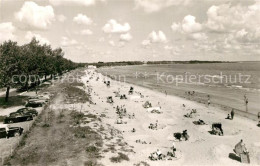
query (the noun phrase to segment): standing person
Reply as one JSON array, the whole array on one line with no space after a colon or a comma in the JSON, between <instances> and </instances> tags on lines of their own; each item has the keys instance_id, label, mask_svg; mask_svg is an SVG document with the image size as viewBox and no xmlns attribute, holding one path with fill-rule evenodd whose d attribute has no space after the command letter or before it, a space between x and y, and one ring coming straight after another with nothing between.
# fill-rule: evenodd
<instances>
[{"instance_id":1,"label":"standing person","mask_svg":"<svg viewBox=\"0 0 260 166\"><path fill-rule=\"evenodd\" d=\"M210 103L210 95L207 95L208 99L207 103L209 107Z\"/></svg>"},{"instance_id":2,"label":"standing person","mask_svg":"<svg viewBox=\"0 0 260 166\"><path fill-rule=\"evenodd\" d=\"M260 119L260 112L258 112L258 119Z\"/></svg>"},{"instance_id":3,"label":"standing person","mask_svg":"<svg viewBox=\"0 0 260 166\"><path fill-rule=\"evenodd\" d=\"M234 113L234 109L232 109L231 114L231 120L233 120L235 112Z\"/></svg>"},{"instance_id":4,"label":"standing person","mask_svg":"<svg viewBox=\"0 0 260 166\"><path fill-rule=\"evenodd\" d=\"M175 157L175 153L176 149L175 143L173 141L172 146L173 152L172 150L173 154L173 157Z\"/></svg>"},{"instance_id":5,"label":"standing person","mask_svg":"<svg viewBox=\"0 0 260 166\"><path fill-rule=\"evenodd\" d=\"M248 112L248 99L247 97L245 102L246 106L246 112Z\"/></svg>"},{"instance_id":6,"label":"standing person","mask_svg":"<svg viewBox=\"0 0 260 166\"><path fill-rule=\"evenodd\" d=\"M207 103L209 108L210 103L210 99L209 98Z\"/></svg>"}]
</instances>

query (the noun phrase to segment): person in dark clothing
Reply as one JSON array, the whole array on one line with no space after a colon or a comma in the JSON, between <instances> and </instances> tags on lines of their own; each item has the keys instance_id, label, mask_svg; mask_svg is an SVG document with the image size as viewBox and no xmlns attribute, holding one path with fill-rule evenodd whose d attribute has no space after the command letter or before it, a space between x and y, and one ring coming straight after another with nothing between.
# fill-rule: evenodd
<instances>
[{"instance_id":1,"label":"person in dark clothing","mask_svg":"<svg viewBox=\"0 0 260 166\"><path fill-rule=\"evenodd\" d=\"M231 120L233 120L235 112L234 113L234 109L232 109L231 114Z\"/></svg>"}]
</instances>

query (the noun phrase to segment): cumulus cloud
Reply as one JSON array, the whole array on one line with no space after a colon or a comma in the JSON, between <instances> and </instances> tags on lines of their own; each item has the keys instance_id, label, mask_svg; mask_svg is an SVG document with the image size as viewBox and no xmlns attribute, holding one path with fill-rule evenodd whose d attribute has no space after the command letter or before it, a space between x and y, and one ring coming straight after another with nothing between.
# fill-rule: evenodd
<instances>
[{"instance_id":1,"label":"cumulus cloud","mask_svg":"<svg viewBox=\"0 0 260 166\"><path fill-rule=\"evenodd\" d=\"M124 41L128 41L132 40L133 37L132 36L130 33L125 33L127 34L121 34L120 36L120 40Z\"/></svg>"},{"instance_id":2,"label":"cumulus cloud","mask_svg":"<svg viewBox=\"0 0 260 166\"><path fill-rule=\"evenodd\" d=\"M143 40L141 44L144 46L147 46L151 44L150 40Z\"/></svg>"},{"instance_id":3,"label":"cumulus cloud","mask_svg":"<svg viewBox=\"0 0 260 166\"><path fill-rule=\"evenodd\" d=\"M109 43L111 46L115 46L115 42L112 40L110 40Z\"/></svg>"},{"instance_id":4,"label":"cumulus cloud","mask_svg":"<svg viewBox=\"0 0 260 166\"><path fill-rule=\"evenodd\" d=\"M206 40L208 38L206 34L201 32L203 29L203 25L197 22L196 21L196 17L191 15L188 15L183 18L182 22L178 23L174 22L172 23L171 28L174 32L179 32L185 35L190 39L199 40Z\"/></svg>"},{"instance_id":5,"label":"cumulus cloud","mask_svg":"<svg viewBox=\"0 0 260 166\"><path fill-rule=\"evenodd\" d=\"M40 6L34 2L30 1L26 1L28 2L25 2L19 12L15 13L15 18L19 21L27 25L32 28L43 29L47 29L48 27L52 22L55 18L54 9L53 10L52 6Z\"/></svg>"},{"instance_id":6,"label":"cumulus cloud","mask_svg":"<svg viewBox=\"0 0 260 166\"><path fill-rule=\"evenodd\" d=\"M15 37L14 33L16 29L11 22L3 22L5 23L0 23L0 43L1 43L8 40L16 40L16 35Z\"/></svg>"},{"instance_id":7,"label":"cumulus cloud","mask_svg":"<svg viewBox=\"0 0 260 166\"><path fill-rule=\"evenodd\" d=\"M30 31L28 31L25 36L25 40L28 42L30 42L33 37L37 38L35 39L38 40L40 44L44 45L45 44L50 44L49 40L45 38L38 34L33 33Z\"/></svg>"},{"instance_id":8,"label":"cumulus cloud","mask_svg":"<svg viewBox=\"0 0 260 166\"><path fill-rule=\"evenodd\" d=\"M116 21L117 20L112 19L110 20L104 25L103 30L106 33L125 33L129 31L130 31L131 27L130 27L129 23L127 23L121 24Z\"/></svg>"},{"instance_id":9,"label":"cumulus cloud","mask_svg":"<svg viewBox=\"0 0 260 166\"><path fill-rule=\"evenodd\" d=\"M208 36L204 33L191 33L193 34L189 34L188 36L190 39L199 40L204 40L208 39Z\"/></svg>"},{"instance_id":10,"label":"cumulus cloud","mask_svg":"<svg viewBox=\"0 0 260 166\"><path fill-rule=\"evenodd\" d=\"M158 31L158 33L157 33L154 31L153 31L148 35L148 39L153 43L162 43L167 42L167 40L166 36L162 31Z\"/></svg>"},{"instance_id":11,"label":"cumulus cloud","mask_svg":"<svg viewBox=\"0 0 260 166\"><path fill-rule=\"evenodd\" d=\"M179 31L183 33L194 33L198 32L202 30L202 25L200 23L196 22L196 17L195 17L191 15L188 15L184 17L181 23L176 23L174 22L171 27L173 31Z\"/></svg>"},{"instance_id":12,"label":"cumulus cloud","mask_svg":"<svg viewBox=\"0 0 260 166\"><path fill-rule=\"evenodd\" d=\"M255 20L260 20L260 2L256 0L255 4L248 6L244 6L238 5L232 6L229 4L225 4L217 6L214 5L209 8L207 12L208 19L205 25L210 31L221 32L227 32L232 34L234 39L240 42L259 42L260 32L260 22Z\"/></svg>"},{"instance_id":13,"label":"cumulus cloud","mask_svg":"<svg viewBox=\"0 0 260 166\"><path fill-rule=\"evenodd\" d=\"M73 5L84 6L88 6L95 5L97 0L49 0L49 1L51 4L56 6L61 5L67 5L65 6ZM102 1L106 1L104 0L99 0Z\"/></svg>"},{"instance_id":14,"label":"cumulus cloud","mask_svg":"<svg viewBox=\"0 0 260 166\"><path fill-rule=\"evenodd\" d=\"M162 10L162 9L170 6L185 5L189 4L190 0L135 0L136 9L137 8L143 8L145 12L151 13L152 12L156 12Z\"/></svg>"},{"instance_id":15,"label":"cumulus cloud","mask_svg":"<svg viewBox=\"0 0 260 166\"><path fill-rule=\"evenodd\" d=\"M158 33L154 31L153 31L148 35L147 39L143 40L141 44L145 47L146 47L153 43L167 43L167 39L165 34L161 31L158 31Z\"/></svg>"},{"instance_id":16,"label":"cumulus cloud","mask_svg":"<svg viewBox=\"0 0 260 166\"><path fill-rule=\"evenodd\" d=\"M62 37L61 44L64 48L65 47L74 46L78 44L78 42L77 41L73 39L69 39L68 37Z\"/></svg>"},{"instance_id":17,"label":"cumulus cloud","mask_svg":"<svg viewBox=\"0 0 260 166\"><path fill-rule=\"evenodd\" d=\"M94 33L90 30L88 29L84 29L80 31L80 34L83 35L92 35Z\"/></svg>"},{"instance_id":18,"label":"cumulus cloud","mask_svg":"<svg viewBox=\"0 0 260 166\"><path fill-rule=\"evenodd\" d=\"M88 25L92 24L93 22L91 18L87 17L88 16L81 14L79 14L73 18L73 21L77 23L77 24Z\"/></svg>"},{"instance_id":19,"label":"cumulus cloud","mask_svg":"<svg viewBox=\"0 0 260 166\"><path fill-rule=\"evenodd\" d=\"M58 21L63 22L67 19L64 15L60 14L62 15L59 15L56 17Z\"/></svg>"},{"instance_id":20,"label":"cumulus cloud","mask_svg":"<svg viewBox=\"0 0 260 166\"><path fill-rule=\"evenodd\" d=\"M167 45L163 47L165 48L163 49L168 50L172 50L174 48L171 46Z\"/></svg>"}]
</instances>

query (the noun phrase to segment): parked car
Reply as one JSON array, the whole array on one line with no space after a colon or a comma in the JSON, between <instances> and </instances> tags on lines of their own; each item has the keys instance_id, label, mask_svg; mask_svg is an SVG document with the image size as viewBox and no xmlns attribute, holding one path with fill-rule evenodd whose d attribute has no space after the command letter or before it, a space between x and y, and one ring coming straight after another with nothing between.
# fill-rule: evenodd
<instances>
[{"instance_id":1,"label":"parked car","mask_svg":"<svg viewBox=\"0 0 260 166\"><path fill-rule=\"evenodd\" d=\"M42 107L43 106L45 102L38 100L31 100L27 101L27 103L25 105L25 107L34 107L32 108L38 107Z\"/></svg>"},{"instance_id":2,"label":"parked car","mask_svg":"<svg viewBox=\"0 0 260 166\"><path fill-rule=\"evenodd\" d=\"M32 115L33 117L38 116L38 112L34 109L26 107L27 108L22 108L17 110L17 111L15 112L20 113L24 115Z\"/></svg>"},{"instance_id":3,"label":"parked car","mask_svg":"<svg viewBox=\"0 0 260 166\"><path fill-rule=\"evenodd\" d=\"M21 122L33 120L33 116L32 115L28 115L16 112L12 112L14 113L9 113L11 114L7 117L5 117L4 122L4 124L16 123Z\"/></svg>"},{"instance_id":4,"label":"parked car","mask_svg":"<svg viewBox=\"0 0 260 166\"><path fill-rule=\"evenodd\" d=\"M50 98L50 97L46 95L47 96L43 95L40 95L36 96L32 96L28 98L29 100L33 99L44 100L48 101Z\"/></svg>"},{"instance_id":5,"label":"parked car","mask_svg":"<svg viewBox=\"0 0 260 166\"><path fill-rule=\"evenodd\" d=\"M23 132L24 129L20 127L10 127L9 125L5 124L0 124L0 138L4 138L15 137L20 136Z\"/></svg>"}]
</instances>

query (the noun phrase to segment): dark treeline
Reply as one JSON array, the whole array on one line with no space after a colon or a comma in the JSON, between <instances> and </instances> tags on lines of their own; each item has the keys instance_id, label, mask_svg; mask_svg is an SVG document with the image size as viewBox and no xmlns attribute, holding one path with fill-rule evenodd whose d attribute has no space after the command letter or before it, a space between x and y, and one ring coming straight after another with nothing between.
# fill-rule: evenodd
<instances>
[{"instance_id":1,"label":"dark treeline","mask_svg":"<svg viewBox=\"0 0 260 166\"><path fill-rule=\"evenodd\" d=\"M204 61L192 60L190 61L146 61L148 62L140 61L128 61L112 62L105 62L91 63L87 63L84 65L93 65L99 68L99 67L112 66L121 66L132 65L136 65L153 64L189 64L206 63L224 63L221 61Z\"/></svg>"},{"instance_id":2,"label":"dark treeline","mask_svg":"<svg viewBox=\"0 0 260 166\"><path fill-rule=\"evenodd\" d=\"M45 78L49 76L51 78L56 75L60 75L65 72L75 69L81 65L64 58L64 51L60 48L52 49L50 45L44 44L46 45L40 45L38 41L34 38L33 38L30 43L19 46L17 42L11 41L6 41L0 45L0 88L6 88L6 94L5 101L8 102L9 91L11 87L19 88L23 88L27 90L30 83L30 76L37 76L33 78L35 78L37 83L35 84L40 84L40 78ZM20 79L23 78L23 81Z\"/></svg>"},{"instance_id":3,"label":"dark treeline","mask_svg":"<svg viewBox=\"0 0 260 166\"><path fill-rule=\"evenodd\" d=\"M93 65L99 68L99 67L112 66L119 66L134 65L141 65L145 63L141 61L122 61L120 62L106 62L90 63L86 63L86 65Z\"/></svg>"},{"instance_id":4,"label":"dark treeline","mask_svg":"<svg viewBox=\"0 0 260 166\"><path fill-rule=\"evenodd\" d=\"M223 61L203 61L195 60L191 60L189 61L148 61L147 64L190 64L205 63L223 63Z\"/></svg>"}]
</instances>

